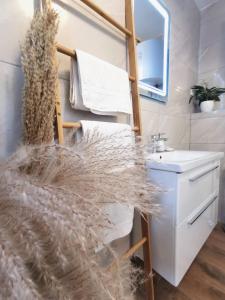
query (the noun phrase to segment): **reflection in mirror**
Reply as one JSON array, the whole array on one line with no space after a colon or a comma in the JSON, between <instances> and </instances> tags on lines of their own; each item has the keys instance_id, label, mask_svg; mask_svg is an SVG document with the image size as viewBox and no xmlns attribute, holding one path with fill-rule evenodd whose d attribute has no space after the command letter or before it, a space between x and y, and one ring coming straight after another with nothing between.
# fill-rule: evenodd
<instances>
[{"instance_id":1,"label":"reflection in mirror","mask_svg":"<svg viewBox=\"0 0 225 300\"><path fill-rule=\"evenodd\" d=\"M168 58L169 24L169 16L168 12L159 0L134 0L134 11L136 35L140 41L137 46L138 69L140 93L145 96L161 101L167 101L168 87Z\"/></svg>"}]
</instances>

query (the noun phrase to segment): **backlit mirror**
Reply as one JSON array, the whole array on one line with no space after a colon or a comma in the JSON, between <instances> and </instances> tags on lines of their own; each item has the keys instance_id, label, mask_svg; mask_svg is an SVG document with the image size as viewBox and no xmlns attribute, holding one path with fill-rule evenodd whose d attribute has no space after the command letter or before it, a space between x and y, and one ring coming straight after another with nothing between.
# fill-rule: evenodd
<instances>
[{"instance_id":1,"label":"backlit mirror","mask_svg":"<svg viewBox=\"0 0 225 300\"><path fill-rule=\"evenodd\" d=\"M165 102L167 101L168 87L168 78L169 56L169 26L170 18L167 10L160 0L134 0L134 11L136 35L139 41L137 45L138 72L139 76L139 82L140 94L153 99Z\"/></svg>"}]
</instances>

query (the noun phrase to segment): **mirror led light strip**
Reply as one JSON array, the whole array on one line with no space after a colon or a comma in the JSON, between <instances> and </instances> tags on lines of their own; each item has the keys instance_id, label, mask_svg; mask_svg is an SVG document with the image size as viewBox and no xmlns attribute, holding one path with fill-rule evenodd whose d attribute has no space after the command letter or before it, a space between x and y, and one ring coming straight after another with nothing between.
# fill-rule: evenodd
<instances>
[{"instance_id":1,"label":"mirror led light strip","mask_svg":"<svg viewBox=\"0 0 225 300\"><path fill-rule=\"evenodd\" d=\"M144 89L145 90L150 91L164 97L167 96L168 84L168 61L169 41L169 15L166 9L162 6L158 0L149 0L149 1L159 13L163 16L164 20L164 49L163 54L164 52L163 63L163 90L157 89L159 88L150 87L150 86L146 84L141 82L139 83L140 87Z\"/></svg>"}]
</instances>

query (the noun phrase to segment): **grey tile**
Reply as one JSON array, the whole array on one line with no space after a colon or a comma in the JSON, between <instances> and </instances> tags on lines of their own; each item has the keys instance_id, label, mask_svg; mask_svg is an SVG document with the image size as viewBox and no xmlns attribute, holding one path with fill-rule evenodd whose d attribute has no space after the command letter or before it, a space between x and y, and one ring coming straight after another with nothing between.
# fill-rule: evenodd
<instances>
[{"instance_id":1,"label":"grey tile","mask_svg":"<svg viewBox=\"0 0 225 300\"><path fill-rule=\"evenodd\" d=\"M34 12L34 1L26 0L15 0L11 1L5 0L1 0L0 31L0 38L2 45L0 49L0 60L15 64L20 65L20 46L23 41L25 37L26 32L28 28Z\"/></svg>"},{"instance_id":2,"label":"grey tile","mask_svg":"<svg viewBox=\"0 0 225 300\"><path fill-rule=\"evenodd\" d=\"M225 48L225 39L221 38L221 39L214 43L202 49L200 49L199 58L199 73L203 73L212 71L214 70L225 66L224 56Z\"/></svg>"},{"instance_id":3,"label":"grey tile","mask_svg":"<svg viewBox=\"0 0 225 300\"><path fill-rule=\"evenodd\" d=\"M203 144L210 143L216 143L218 144L225 143L225 134L224 136L225 128L225 120L224 118L220 118L214 117L215 118L196 119L192 119L191 124L191 143L205 143Z\"/></svg>"},{"instance_id":4,"label":"grey tile","mask_svg":"<svg viewBox=\"0 0 225 300\"><path fill-rule=\"evenodd\" d=\"M22 99L23 77L22 72L20 68L4 63L0 63L0 70L1 68L0 77L1 88L0 91L0 142L0 158L4 158L11 154L14 151L21 141L21 123L22 117L21 113L22 109Z\"/></svg>"}]
</instances>

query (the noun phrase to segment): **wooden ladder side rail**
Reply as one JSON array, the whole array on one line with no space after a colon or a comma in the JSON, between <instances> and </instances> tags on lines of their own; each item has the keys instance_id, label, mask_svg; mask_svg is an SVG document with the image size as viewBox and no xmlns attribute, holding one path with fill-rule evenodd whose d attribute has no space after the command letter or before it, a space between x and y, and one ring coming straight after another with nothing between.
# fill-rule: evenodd
<instances>
[{"instance_id":1,"label":"wooden ladder side rail","mask_svg":"<svg viewBox=\"0 0 225 300\"><path fill-rule=\"evenodd\" d=\"M146 242L143 246L144 265L146 276L147 274L147 279L145 283L147 300L154 300L155 298L154 286L153 277L153 270L151 252L151 238L150 223L150 219L148 215L143 215L145 216L141 216L141 220L142 236L147 238Z\"/></svg>"},{"instance_id":2,"label":"wooden ladder side rail","mask_svg":"<svg viewBox=\"0 0 225 300\"><path fill-rule=\"evenodd\" d=\"M133 9L132 0L125 0L125 8L126 26L132 33L132 35L128 37L127 41L128 45L129 57L129 69L130 75L136 79L131 83L131 89L133 104L133 116L134 126L139 128L138 135L142 135L141 119L140 102L138 82L137 57L136 50L136 46L135 31ZM146 215L140 217L141 219L142 237L146 239L146 243L143 244L144 266L146 274L148 277L145 284L146 290L146 294L147 300L154 300L154 288L152 272L151 247L149 217Z\"/></svg>"},{"instance_id":3,"label":"wooden ladder side rail","mask_svg":"<svg viewBox=\"0 0 225 300\"><path fill-rule=\"evenodd\" d=\"M136 46L136 42L138 41L135 37L134 22L132 6L132 0L125 0L126 24L126 28L123 27L114 20L107 14L96 5L88 0L79 0L84 3L121 31L126 34L127 38L128 45L129 59L129 64L130 74L129 78L131 82L131 88L133 107L134 130L136 131L137 135L141 135L142 132L140 114L140 105L138 85L137 65ZM144 260L145 271L148 276L148 280L146 282L146 288L147 300L154 300L154 291L152 271L151 258L150 235L148 215L141 218L142 234L143 238L126 252L122 257L124 259L129 257L135 253L139 248L143 246ZM56 111L58 134L59 143L62 145L64 141L63 128L80 128L79 122L63 122L62 118L62 114L60 97L58 97L56 103ZM61 45L57 44L57 51L66 55L76 58L76 52Z\"/></svg>"},{"instance_id":4,"label":"wooden ladder side rail","mask_svg":"<svg viewBox=\"0 0 225 300\"><path fill-rule=\"evenodd\" d=\"M133 15L132 0L125 0L125 19L127 28L132 32L132 35L127 38L128 50L129 64L129 68L130 76L134 78L134 81L131 82L131 92L132 96L133 112L133 116L134 126L139 127L139 131L137 132L138 136L142 134L141 121L140 114L141 116L140 109L140 102L139 95L138 80L137 63L136 46L135 35L134 20Z\"/></svg>"}]
</instances>

